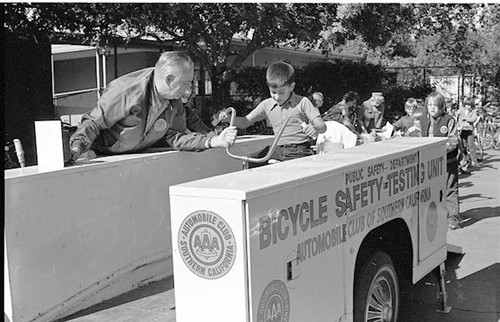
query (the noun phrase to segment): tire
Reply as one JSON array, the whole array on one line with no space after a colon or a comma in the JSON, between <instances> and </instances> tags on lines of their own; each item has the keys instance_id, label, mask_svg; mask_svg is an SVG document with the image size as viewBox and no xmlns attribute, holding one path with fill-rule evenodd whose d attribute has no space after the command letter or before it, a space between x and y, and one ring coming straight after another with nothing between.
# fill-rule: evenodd
<instances>
[{"instance_id":1,"label":"tire","mask_svg":"<svg viewBox=\"0 0 500 322\"><path fill-rule=\"evenodd\" d=\"M364 263L361 269L355 276L354 291L354 309L353 313L354 317L353 322L366 322L373 321L396 322L398 314L400 299L398 278L391 259L385 252L377 251L371 255Z\"/></svg>"},{"instance_id":2,"label":"tire","mask_svg":"<svg viewBox=\"0 0 500 322\"><path fill-rule=\"evenodd\" d=\"M481 139L481 145L483 149L484 150L488 150L488 149L492 148L494 141L493 137L490 133L486 133Z\"/></svg>"}]
</instances>

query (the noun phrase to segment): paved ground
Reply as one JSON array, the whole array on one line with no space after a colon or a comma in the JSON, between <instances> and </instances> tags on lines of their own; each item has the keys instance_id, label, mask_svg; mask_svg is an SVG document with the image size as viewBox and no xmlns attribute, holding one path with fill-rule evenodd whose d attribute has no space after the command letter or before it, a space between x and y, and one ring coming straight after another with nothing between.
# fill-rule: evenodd
<instances>
[{"instance_id":1,"label":"paved ground","mask_svg":"<svg viewBox=\"0 0 500 322\"><path fill-rule=\"evenodd\" d=\"M447 314L437 312L437 278L432 272L415 285L402 286L402 302L399 320L405 322L437 321L441 322L500 322L500 151L489 150L479 169L475 169L471 175L459 177L461 213L465 221L462 228L449 233L448 241L462 247L463 254L449 253L446 263L446 285L448 293L448 304L453 309ZM64 320L74 322L171 322L175 321L174 287L172 279L166 279L133 291L80 312Z\"/></svg>"}]
</instances>

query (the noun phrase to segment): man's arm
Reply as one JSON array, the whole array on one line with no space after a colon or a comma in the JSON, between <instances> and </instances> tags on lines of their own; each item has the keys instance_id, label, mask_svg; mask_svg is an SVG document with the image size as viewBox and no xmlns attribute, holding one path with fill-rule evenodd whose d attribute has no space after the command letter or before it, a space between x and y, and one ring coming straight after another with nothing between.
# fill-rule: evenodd
<instances>
[{"instance_id":1,"label":"man's arm","mask_svg":"<svg viewBox=\"0 0 500 322\"><path fill-rule=\"evenodd\" d=\"M73 161L76 161L81 154L89 149L102 130L110 128L117 122L125 118L130 114L130 109L134 107L132 105L128 108L123 104L123 98L120 93L109 88L99 100L96 107L88 113L82 116L82 121L75 132L70 138L70 148ZM133 114L130 118L134 118Z\"/></svg>"},{"instance_id":2,"label":"man's arm","mask_svg":"<svg viewBox=\"0 0 500 322\"><path fill-rule=\"evenodd\" d=\"M222 131L219 135L214 135L214 132L211 132L207 135L195 132L187 133L173 130L169 130L165 136L165 139L170 146L178 150L189 151L198 151L210 148L223 147L234 144L237 133L237 129L234 127L228 127Z\"/></svg>"},{"instance_id":3,"label":"man's arm","mask_svg":"<svg viewBox=\"0 0 500 322\"><path fill-rule=\"evenodd\" d=\"M384 103L383 103L379 105L377 109L378 109L379 113L376 114L375 119L375 128L380 129L381 127L384 114L385 107Z\"/></svg>"},{"instance_id":4,"label":"man's arm","mask_svg":"<svg viewBox=\"0 0 500 322\"><path fill-rule=\"evenodd\" d=\"M171 127L167 132L165 136L166 142L172 147L178 150L192 151L196 151L214 147L222 147L233 144L236 137L237 131L236 127L228 127L218 135L212 131L206 134L195 132L187 132L185 113L185 109L181 106L178 110Z\"/></svg>"}]
</instances>

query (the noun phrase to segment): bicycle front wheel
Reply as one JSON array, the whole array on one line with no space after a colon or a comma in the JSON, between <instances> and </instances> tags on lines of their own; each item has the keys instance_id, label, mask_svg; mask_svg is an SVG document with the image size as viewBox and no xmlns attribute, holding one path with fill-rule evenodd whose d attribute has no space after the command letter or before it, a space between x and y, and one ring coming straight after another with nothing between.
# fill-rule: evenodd
<instances>
[{"instance_id":1,"label":"bicycle front wheel","mask_svg":"<svg viewBox=\"0 0 500 322\"><path fill-rule=\"evenodd\" d=\"M480 140L482 149L485 150L491 149L494 143L493 137L492 134L488 133L486 133Z\"/></svg>"}]
</instances>

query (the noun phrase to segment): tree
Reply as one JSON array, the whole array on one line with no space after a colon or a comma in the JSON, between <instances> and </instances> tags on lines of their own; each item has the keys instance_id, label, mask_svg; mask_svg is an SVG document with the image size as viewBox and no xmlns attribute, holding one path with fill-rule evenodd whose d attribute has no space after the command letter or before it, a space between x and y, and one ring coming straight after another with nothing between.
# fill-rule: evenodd
<instances>
[{"instance_id":1,"label":"tree","mask_svg":"<svg viewBox=\"0 0 500 322\"><path fill-rule=\"evenodd\" d=\"M499 54L500 50L499 34L500 4L344 4L338 7L337 16L339 22L336 26L336 31L342 34L333 40L342 40L342 45L337 49L366 55L367 61L388 67L419 66L430 69L439 66L452 66L439 71L446 73L472 74L480 77L484 86L499 86L500 70Z\"/></svg>"},{"instance_id":2,"label":"tree","mask_svg":"<svg viewBox=\"0 0 500 322\"><path fill-rule=\"evenodd\" d=\"M230 71L239 68L245 59L257 50L269 46L292 45L312 48L317 45L324 26L332 22L335 12L336 4L272 3L150 3L146 4L106 3L37 3L33 4L6 4L8 20L5 25L13 31L21 31L29 34L35 30L66 32L66 37L70 37L73 32L80 32L87 43L102 45L121 41L126 43L132 39L143 37L153 37L160 42L173 41L187 50L207 71L212 80L213 102L216 106L224 105L231 77ZM243 50L235 52L231 46L234 39L245 45Z\"/></svg>"}]
</instances>

